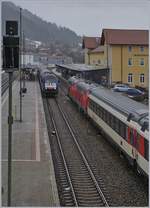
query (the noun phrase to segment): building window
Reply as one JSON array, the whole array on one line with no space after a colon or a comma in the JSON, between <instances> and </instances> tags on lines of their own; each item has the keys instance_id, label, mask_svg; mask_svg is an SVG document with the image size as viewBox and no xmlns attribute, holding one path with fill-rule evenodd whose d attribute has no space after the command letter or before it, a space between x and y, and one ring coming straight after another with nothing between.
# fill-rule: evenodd
<instances>
[{"instance_id":1,"label":"building window","mask_svg":"<svg viewBox=\"0 0 150 208\"><path fill-rule=\"evenodd\" d=\"M128 52L131 52L132 50L132 46L128 46Z\"/></svg>"},{"instance_id":2,"label":"building window","mask_svg":"<svg viewBox=\"0 0 150 208\"><path fill-rule=\"evenodd\" d=\"M101 64L101 62L102 61L98 60L98 64Z\"/></svg>"},{"instance_id":3,"label":"building window","mask_svg":"<svg viewBox=\"0 0 150 208\"><path fill-rule=\"evenodd\" d=\"M140 52L144 52L144 46L140 46Z\"/></svg>"},{"instance_id":4,"label":"building window","mask_svg":"<svg viewBox=\"0 0 150 208\"><path fill-rule=\"evenodd\" d=\"M144 58L141 58L140 61L140 66L144 66Z\"/></svg>"},{"instance_id":5,"label":"building window","mask_svg":"<svg viewBox=\"0 0 150 208\"><path fill-rule=\"evenodd\" d=\"M140 74L140 83L144 83L144 74Z\"/></svg>"},{"instance_id":6,"label":"building window","mask_svg":"<svg viewBox=\"0 0 150 208\"><path fill-rule=\"evenodd\" d=\"M133 76L132 73L129 73L128 76L128 83L132 83Z\"/></svg>"},{"instance_id":7,"label":"building window","mask_svg":"<svg viewBox=\"0 0 150 208\"><path fill-rule=\"evenodd\" d=\"M129 58L128 61L128 66L132 66L132 58Z\"/></svg>"}]
</instances>

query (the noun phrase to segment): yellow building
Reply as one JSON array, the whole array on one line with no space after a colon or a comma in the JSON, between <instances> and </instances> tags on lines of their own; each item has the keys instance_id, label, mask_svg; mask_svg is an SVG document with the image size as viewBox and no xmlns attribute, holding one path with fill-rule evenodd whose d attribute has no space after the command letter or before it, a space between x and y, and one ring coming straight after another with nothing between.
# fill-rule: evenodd
<instances>
[{"instance_id":1,"label":"yellow building","mask_svg":"<svg viewBox=\"0 0 150 208\"><path fill-rule=\"evenodd\" d=\"M97 48L88 52L89 58L89 63L90 65L103 66L105 65L104 60L104 46L98 46Z\"/></svg>"},{"instance_id":2,"label":"yellow building","mask_svg":"<svg viewBox=\"0 0 150 208\"><path fill-rule=\"evenodd\" d=\"M146 88L148 88L149 82L149 66L148 61L149 57L148 36L148 30L129 30L109 29L103 29L101 39L101 43L104 47L103 61L106 68L109 68L109 79L108 81L110 86L111 84L115 82L127 83L131 86L138 86Z\"/></svg>"}]
</instances>

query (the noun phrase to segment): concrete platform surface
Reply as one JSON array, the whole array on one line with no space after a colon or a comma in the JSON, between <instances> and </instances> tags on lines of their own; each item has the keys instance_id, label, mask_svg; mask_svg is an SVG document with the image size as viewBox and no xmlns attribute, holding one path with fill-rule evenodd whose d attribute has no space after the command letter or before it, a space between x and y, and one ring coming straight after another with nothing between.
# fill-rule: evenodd
<instances>
[{"instance_id":1,"label":"concrete platform surface","mask_svg":"<svg viewBox=\"0 0 150 208\"><path fill-rule=\"evenodd\" d=\"M19 121L20 117L19 89L19 81L15 81L13 85L13 115L14 121L12 129L12 185L11 202L11 206L39 206L43 207L46 206L50 207L59 206L59 201L53 166L48 138L46 122L40 90L38 82L34 81L26 81L27 92L23 98L23 103L22 107L23 111L22 118L22 122ZM5 93L2 99L2 166L2 185L4 189L4 192L2 196L2 206L7 206L7 183L8 163L7 159L8 149L8 125L7 121L8 115L8 93Z\"/></svg>"}]
</instances>

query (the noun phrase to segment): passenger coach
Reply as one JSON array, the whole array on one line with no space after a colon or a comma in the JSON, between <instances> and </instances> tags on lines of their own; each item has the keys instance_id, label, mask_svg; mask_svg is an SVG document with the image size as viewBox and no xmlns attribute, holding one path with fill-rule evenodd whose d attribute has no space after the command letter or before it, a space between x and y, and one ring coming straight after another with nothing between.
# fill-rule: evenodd
<instances>
[{"instance_id":1,"label":"passenger coach","mask_svg":"<svg viewBox=\"0 0 150 208\"><path fill-rule=\"evenodd\" d=\"M119 148L125 155L129 161L132 165L136 165L138 171L148 175L149 148L149 126L148 107L142 104L116 93L109 90L105 89L99 87L91 91L91 93L89 96L89 102L87 108L87 114L102 130Z\"/></svg>"}]
</instances>

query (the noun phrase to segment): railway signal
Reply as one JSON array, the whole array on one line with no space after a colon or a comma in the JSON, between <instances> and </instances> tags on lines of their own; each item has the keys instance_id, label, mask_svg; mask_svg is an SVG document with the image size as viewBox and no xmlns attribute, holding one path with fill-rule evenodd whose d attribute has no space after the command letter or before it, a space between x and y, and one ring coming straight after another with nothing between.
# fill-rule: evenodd
<instances>
[{"instance_id":1,"label":"railway signal","mask_svg":"<svg viewBox=\"0 0 150 208\"><path fill-rule=\"evenodd\" d=\"M7 205L10 206L11 206L11 170L12 152L12 126L13 122L12 109L12 84L13 72L17 70L19 70L19 37L17 36L18 34L18 22L16 21L6 21L6 36L3 37L3 70L5 70L5 72L9 74L9 97L8 116L8 194Z\"/></svg>"},{"instance_id":2,"label":"railway signal","mask_svg":"<svg viewBox=\"0 0 150 208\"><path fill-rule=\"evenodd\" d=\"M7 71L6 72L18 70L19 66L19 37L4 36L3 39L3 70Z\"/></svg>"}]
</instances>

